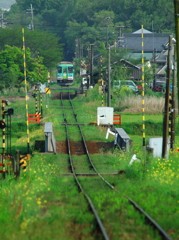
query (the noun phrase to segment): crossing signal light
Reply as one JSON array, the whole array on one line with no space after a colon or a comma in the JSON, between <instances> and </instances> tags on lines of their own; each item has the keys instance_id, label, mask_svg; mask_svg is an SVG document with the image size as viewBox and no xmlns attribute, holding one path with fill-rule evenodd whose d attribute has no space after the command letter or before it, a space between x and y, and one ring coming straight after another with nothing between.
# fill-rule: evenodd
<instances>
[{"instance_id":1,"label":"crossing signal light","mask_svg":"<svg viewBox=\"0 0 179 240\"><path fill-rule=\"evenodd\" d=\"M9 109L3 112L8 115L13 115L14 113L14 109L13 108L9 108Z\"/></svg>"},{"instance_id":2,"label":"crossing signal light","mask_svg":"<svg viewBox=\"0 0 179 240\"><path fill-rule=\"evenodd\" d=\"M0 120L0 129L4 129L6 126L5 122L2 120Z\"/></svg>"},{"instance_id":3,"label":"crossing signal light","mask_svg":"<svg viewBox=\"0 0 179 240\"><path fill-rule=\"evenodd\" d=\"M32 97L36 98L37 94L33 93L35 94L32 94Z\"/></svg>"},{"instance_id":4,"label":"crossing signal light","mask_svg":"<svg viewBox=\"0 0 179 240\"><path fill-rule=\"evenodd\" d=\"M14 113L14 109L13 108L9 108L7 111L8 116L9 115L13 115Z\"/></svg>"}]
</instances>

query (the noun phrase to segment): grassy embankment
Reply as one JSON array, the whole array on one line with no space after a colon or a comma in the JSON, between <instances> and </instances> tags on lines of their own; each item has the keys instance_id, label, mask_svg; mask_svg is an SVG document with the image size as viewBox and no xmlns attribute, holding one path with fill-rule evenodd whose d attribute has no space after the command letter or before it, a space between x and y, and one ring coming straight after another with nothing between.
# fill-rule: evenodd
<instances>
[{"instance_id":1,"label":"grassy embankment","mask_svg":"<svg viewBox=\"0 0 179 240\"><path fill-rule=\"evenodd\" d=\"M111 151L104 155L101 149L101 154L92 155L92 159L99 172L115 172L123 169L127 173L117 176L105 176L105 178L119 190L121 194L117 194L110 190L96 178L81 178L80 180L99 211L111 239L160 239L151 229L144 224L144 219L133 210L133 207L128 207L125 195L129 196L135 201L147 212L175 239L179 239L179 222L178 218L179 208L179 194L178 189L179 175L178 152L170 153L169 160L152 158L152 155L148 159L146 168L144 171L143 162L141 128L142 118L138 110L133 110L140 104L140 100L133 105L128 103L128 112L121 112L122 117L123 127L129 135L133 141L133 147L129 153L123 154L119 150ZM8 176L6 180L1 180L0 219L1 224L0 235L1 239L54 239L100 239L96 232L93 217L87 209L83 194L79 194L72 178L73 177L59 177L61 173L69 173L67 156L63 154L51 155L39 154L36 150L32 157L26 173L21 173L20 179L16 181L12 176ZM12 146L13 152L18 149L25 153L26 147L26 140L25 111L24 100L15 99L11 101L11 107L14 107L15 113L12 119ZM88 97L82 96L77 97L74 101L74 105L78 116L79 122L88 123L96 120L96 108L101 105L101 97L96 95L95 89L87 93ZM49 108L44 110L44 117L42 121L46 122L52 121L56 140L65 140L64 128L60 123L62 119L61 111L56 108L59 104L58 100L49 100ZM146 119L148 122L146 125L147 138L157 136L161 136L162 127L162 111L159 115L158 109L162 109L162 105L157 107L157 112L152 111L152 115L146 114ZM105 141L106 129L90 125L86 125L82 127L86 140ZM35 140L44 140L43 126L37 126L31 123L30 128L31 147L33 148ZM134 162L132 166L128 166L131 156L135 152L142 161L141 163ZM35 108L34 99L30 99L29 104L29 113L33 113ZM75 156L74 161L81 161L82 157ZM111 135L107 141L113 141L114 137ZM73 140L77 142L77 137L73 133ZM117 110L118 105L114 102L111 102ZM179 146L177 141L175 147Z\"/></svg>"}]
</instances>

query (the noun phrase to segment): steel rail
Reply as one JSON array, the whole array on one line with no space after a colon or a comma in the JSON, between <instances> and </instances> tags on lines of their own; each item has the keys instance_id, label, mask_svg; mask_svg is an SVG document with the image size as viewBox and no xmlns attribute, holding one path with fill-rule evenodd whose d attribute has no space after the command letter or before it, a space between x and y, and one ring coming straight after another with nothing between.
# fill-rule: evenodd
<instances>
[{"instance_id":1,"label":"steel rail","mask_svg":"<svg viewBox=\"0 0 179 240\"><path fill-rule=\"evenodd\" d=\"M143 214L145 217L153 226L160 234L164 239L168 240L172 240L172 239L158 223L151 217L134 201L129 197L126 195L123 196L128 199L129 203L133 205L137 211L138 210L141 214ZM82 131L80 125L78 125L83 141L86 151L88 158L93 169L100 178L111 188L118 193L122 193L119 190L115 189L115 187L108 182L97 170L94 165L92 161L89 153L87 147L84 136L82 133ZM75 117L76 122L78 123L77 114L75 113L73 105L69 95L70 104L71 104L73 111L73 113Z\"/></svg>"},{"instance_id":2,"label":"steel rail","mask_svg":"<svg viewBox=\"0 0 179 240\"><path fill-rule=\"evenodd\" d=\"M72 172L76 182L79 189L84 195L94 215L100 229L103 236L105 240L109 240L109 238L106 231L100 218L90 198L85 192L82 187L79 181L75 172L72 160L70 148L70 142L69 137L67 124L65 124L66 134L67 143L68 149L69 160L71 169L71 173ZM64 112L64 107L62 99L62 93L61 95L61 102L63 107L63 111L64 121L67 122L66 120L66 116Z\"/></svg>"},{"instance_id":3,"label":"steel rail","mask_svg":"<svg viewBox=\"0 0 179 240\"><path fill-rule=\"evenodd\" d=\"M114 189L114 185L113 187L109 182L104 179L102 175L98 172L94 165L92 161L89 153L88 150L86 143L86 141L82 132L80 124L78 126L80 131L83 142L85 149L87 155L90 163L92 167L92 168L96 173L107 185L113 189ZM77 115L74 110L74 108L72 102L70 98L70 94L69 97L70 102L73 112L76 122L77 123L78 123L77 116Z\"/></svg>"}]
</instances>

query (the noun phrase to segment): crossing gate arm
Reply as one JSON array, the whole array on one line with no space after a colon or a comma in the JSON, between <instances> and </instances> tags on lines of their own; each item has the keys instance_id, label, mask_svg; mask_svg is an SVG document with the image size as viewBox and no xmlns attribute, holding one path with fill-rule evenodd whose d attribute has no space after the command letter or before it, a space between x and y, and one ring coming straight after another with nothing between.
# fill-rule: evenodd
<instances>
[{"instance_id":1,"label":"crossing gate arm","mask_svg":"<svg viewBox=\"0 0 179 240\"><path fill-rule=\"evenodd\" d=\"M52 128L52 122L46 122L44 127L45 139L45 152L51 152L56 153L56 140L55 140Z\"/></svg>"}]
</instances>

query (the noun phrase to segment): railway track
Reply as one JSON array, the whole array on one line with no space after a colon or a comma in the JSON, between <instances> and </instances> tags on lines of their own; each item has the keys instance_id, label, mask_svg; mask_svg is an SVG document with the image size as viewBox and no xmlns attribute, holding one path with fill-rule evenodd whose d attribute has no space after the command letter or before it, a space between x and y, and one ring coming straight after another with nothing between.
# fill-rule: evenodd
<instances>
[{"instance_id":1,"label":"railway track","mask_svg":"<svg viewBox=\"0 0 179 240\"><path fill-rule=\"evenodd\" d=\"M103 182L106 186L118 194L122 193L117 189L102 176L97 170L94 165L90 155L88 151L87 145L81 128L81 124L79 123L78 122L77 115L73 106L72 101L70 97L70 94L68 94L68 101L69 105L64 106L63 99L63 93L60 93L61 107L60 107L63 111L63 117L64 121L63 125L65 126L66 134L66 139L68 147L68 152L70 168L72 174L78 187L80 192L83 192L84 195L89 204L90 208L94 215L97 223L98 223L99 228L103 237L103 239L109 239L109 237L103 224L102 221L99 216L100 215L97 211L92 201L85 191L84 192L84 188L80 182L79 177L82 176L90 176L95 175L99 177ZM71 154L70 145L70 139L69 126L72 125L78 128L79 132L78 133L80 136L82 140L82 144L78 146L78 151L81 152L85 153L84 160L85 162L86 160L86 165L88 166L85 170L89 172L84 172L79 173L79 169L76 167L74 167L73 158ZM137 211L145 217L147 223L153 226L154 230L158 232L162 239L172 240L170 237L155 220L151 217L134 201L129 197L126 195L122 197L125 197L128 201L128 203L134 207ZM66 113L65 109L67 108L69 112L70 106L71 108L71 115L67 117L65 111ZM72 123L68 122L69 121L67 120L72 118L72 116L76 123Z\"/></svg>"},{"instance_id":2,"label":"railway track","mask_svg":"<svg viewBox=\"0 0 179 240\"><path fill-rule=\"evenodd\" d=\"M109 240L109 239L108 235L100 218L98 213L95 208L93 203L90 198L85 192L82 186L79 181L73 165L72 157L70 149L70 142L68 130L68 126L67 119L65 113L65 111L62 98L62 93L61 96L61 104L63 109L63 113L64 121L66 132L66 137L68 148L68 152L69 158L70 168L80 192L83 192L84 195L90 207L90 208L94 215L97 223L101 232L102 235L105 240ZM71 105L71 106L73 110L74 116L77 122L76 114L74 113L74 109L70 98L69 97ZM84 140L84 139L80 126L81 125L76 125L78 126L83 139ZM85 142L85 141L84 141L84 145L87 152L87 148Z\"/></svg>"}]
</instances>

